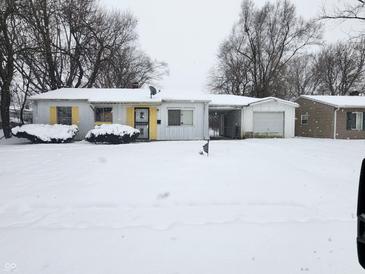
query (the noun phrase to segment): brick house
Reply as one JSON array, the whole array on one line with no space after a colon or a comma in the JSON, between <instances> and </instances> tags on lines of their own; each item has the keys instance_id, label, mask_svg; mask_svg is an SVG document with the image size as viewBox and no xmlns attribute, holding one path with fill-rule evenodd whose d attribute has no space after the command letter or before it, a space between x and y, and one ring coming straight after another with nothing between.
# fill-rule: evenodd
<instances>
[{"instance_id":1,"label":"brick house","mask_svg":"<svg viewBox=\"0 0 365 274\"><path fill-rule=\"evenodd\" d=\"M302 96L295 101L301 106L296 109L296 128L295 130L296 136L320 138L345 139L365 139L365 96Z\"/></svg>"}]
</instances>

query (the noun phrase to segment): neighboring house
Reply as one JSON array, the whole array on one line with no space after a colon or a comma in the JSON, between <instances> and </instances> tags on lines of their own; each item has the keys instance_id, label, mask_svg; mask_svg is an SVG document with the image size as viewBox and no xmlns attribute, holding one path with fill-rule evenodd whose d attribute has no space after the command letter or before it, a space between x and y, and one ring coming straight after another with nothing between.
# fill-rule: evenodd
<instances>
[{"instance_id":1,"label":"neighboring house","mask_svg":"<svg viewBox=\"0 0 365 274\"><path fill-rule=\"evenodd\" d=\"M210 133L219 128L217 136L231 138L258 137L283 137L287 138L294 137L295 115L295 108L299 106L295 103L275 98L258 99L254 98L229 95L214 95L198 93L193 94L161 92L151 97L149 90L143 89L60 89L31 97L33 112L33 122L45 124L75 124L79 126L78 139L82 139L90 129L97 125L114 123L128 125L141 130L140 139L149 140L196 140L209 138Z\"/></svg>"},{"instance_id":2,"label":"neighboring house","mask_svg":"<svg viewBox=\"0 0 365 274\"><path fill-rule=\"evenodd\" d=\"M11 106L10 109L10 119L11 123L16 124L21 124L21 118L20 120L21 113L21 109L18 107ZM32 110L28 108L24 108L23 111L23 120L25 124L33 123L32 122Z\"/></svg>"},{"instance_id":3,"label":"neighboring house","mask_svg":"<svg viewBox=\"0 0 365 274\"><path fill-rule=\"evenodd\" d=\"M296 136L321 138L346 139L365 139L365 96L302 96L295 101L301 106L296 111Z\"/></svg>"},{"instance_id":4,"label":"neighboring house","mask_svg":"<svg viewBox=\"0 0 365 274\"><path fill-rule=\"evenodd\" d=\"M20 108L12 106L9 109L10 121L11 126L21 125L20 112ZM26 124L32 123L32 110L27 108L26 107L23 111L23 119ZM0 128L2 128L2 123L1 112L0 115Z\"/></svg>"}]
</instances>

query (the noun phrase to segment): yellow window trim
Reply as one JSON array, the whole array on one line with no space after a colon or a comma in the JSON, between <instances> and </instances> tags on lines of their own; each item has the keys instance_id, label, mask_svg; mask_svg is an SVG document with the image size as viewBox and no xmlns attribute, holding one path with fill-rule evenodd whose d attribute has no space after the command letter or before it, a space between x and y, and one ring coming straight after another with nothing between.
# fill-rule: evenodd
<instances>
[{"instance_id":1,"label":"yellow window trim","mask_svg":"<svg viewBox=\"0 0 365 274\"><path fill-rule=\"evenodd\" d=\"M80 121L79 111L79 107L77 106L71 106L71 112L72 124L75 125L79 125ZM58 121L57 112L57 108L58 106L51 106L50 108L50 112L49 123L53 125L58 123L57 119ZM59 106L61 107L69 107L67 106Z\"/></svg>"},{"instance_id":2,"label":"yellow window trim","mask_svg":"<svg viewBox=\"0 0 365 274\"><path fill-rule=\"evenodd\" d=\"M72 124L75 125L79 125L80 121L79 112L79 107L77 106L72 106L72 111L71 115L72 119Z\"/></svg>"},{"instance_id":3,"label":"yellow window trim","mask_svg":"<svg viewBox=\"0 0 365 274\"><path fill-rule=\"evenodd\" d=\"M50 108L50 112L49 123L52 125L57 124L57 107L55 106L51 106Z\"/></svg>"},{"instance_id":4,"label":"yellow window trim","mask_svg":"<svg viewBox=\"0 0 365 274\"><path fill-rule=\"evenodd\" d=\"M95 125L99 125L108 124L109 125L113 123L111 122L95 122Z\"/></svg>"},{"instance_id":5,"label":"yellow window trim","mask_svg":"<svg viewBox=\"0 0 365 274\"><path fill-rule=\"evenodd\" d=\"M135 111L135 107L128 107L127 110L127 125L134 128L135 127L134 123Z\"/></svg>"},{"instance_id":6,"label":"yellow window trim","mask_svg":"<svg viewBox=\"0 0 365 274\"><path fill-rule=\"evenodd\" d=\"M155 107L149 107L149 131L150 129L149 134L150 140L157 140L157 108Z\"/></svg>"}]
</instances>

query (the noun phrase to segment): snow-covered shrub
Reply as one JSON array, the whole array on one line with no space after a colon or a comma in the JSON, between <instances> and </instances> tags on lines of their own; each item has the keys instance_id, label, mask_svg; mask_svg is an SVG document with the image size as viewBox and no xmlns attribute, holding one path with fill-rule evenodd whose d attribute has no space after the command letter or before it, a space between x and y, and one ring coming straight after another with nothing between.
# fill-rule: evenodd
<instances>
[{"instance_id":1,"label":"snow-covered shrub","mask_svg":"<svg viewBox=\"0 0 365 274\"><path fill-rule=\"evenodd\" d=\"M37 124L30 124L28 125L18 126L12 129L12 134L19 138L26 138L33 143L68 143L72 141L78 131L78 127L75 125L58 125L60 124L55 125Z\"/></svg>"},{"instance_id":2,"label":"snow-covered shrub","mask_svg":"<svg viewBox=\"0 0 365 274\"><path fill-rule=\"evenodd\" d=\"M138 130L129 126L117 124L113 124L109 125L105 124L105 125L96 126L94 129L89 131L85 138L88 142L97 143L118 144L134 142L138 137L140 133Z\"/></svg>"}]
</instances>

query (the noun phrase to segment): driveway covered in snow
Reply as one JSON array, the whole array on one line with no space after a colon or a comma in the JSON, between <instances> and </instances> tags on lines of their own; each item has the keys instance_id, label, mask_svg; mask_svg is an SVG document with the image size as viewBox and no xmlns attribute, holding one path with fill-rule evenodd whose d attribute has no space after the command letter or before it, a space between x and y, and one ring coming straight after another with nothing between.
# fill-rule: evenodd
<instances>
[{"instance_id":1,"label":"driveway covered in snow","mask_svg":"<svg viewBox=\"0 0 365 274\"><path fill-rule=\"evenodd\" d=\"M363 273L357 264L356 251L356 205L359 170L365 151L365 141L301 139L253 140L211 142L211 153L209 157L198 155L204 142L164 142L132 144L116 146L81 143L57 145L0 145L0 272L69 274L84 273L173 274L177 273L218 274L261 273L309 273L350 274Z\"/></svg>"}]
</instances>

